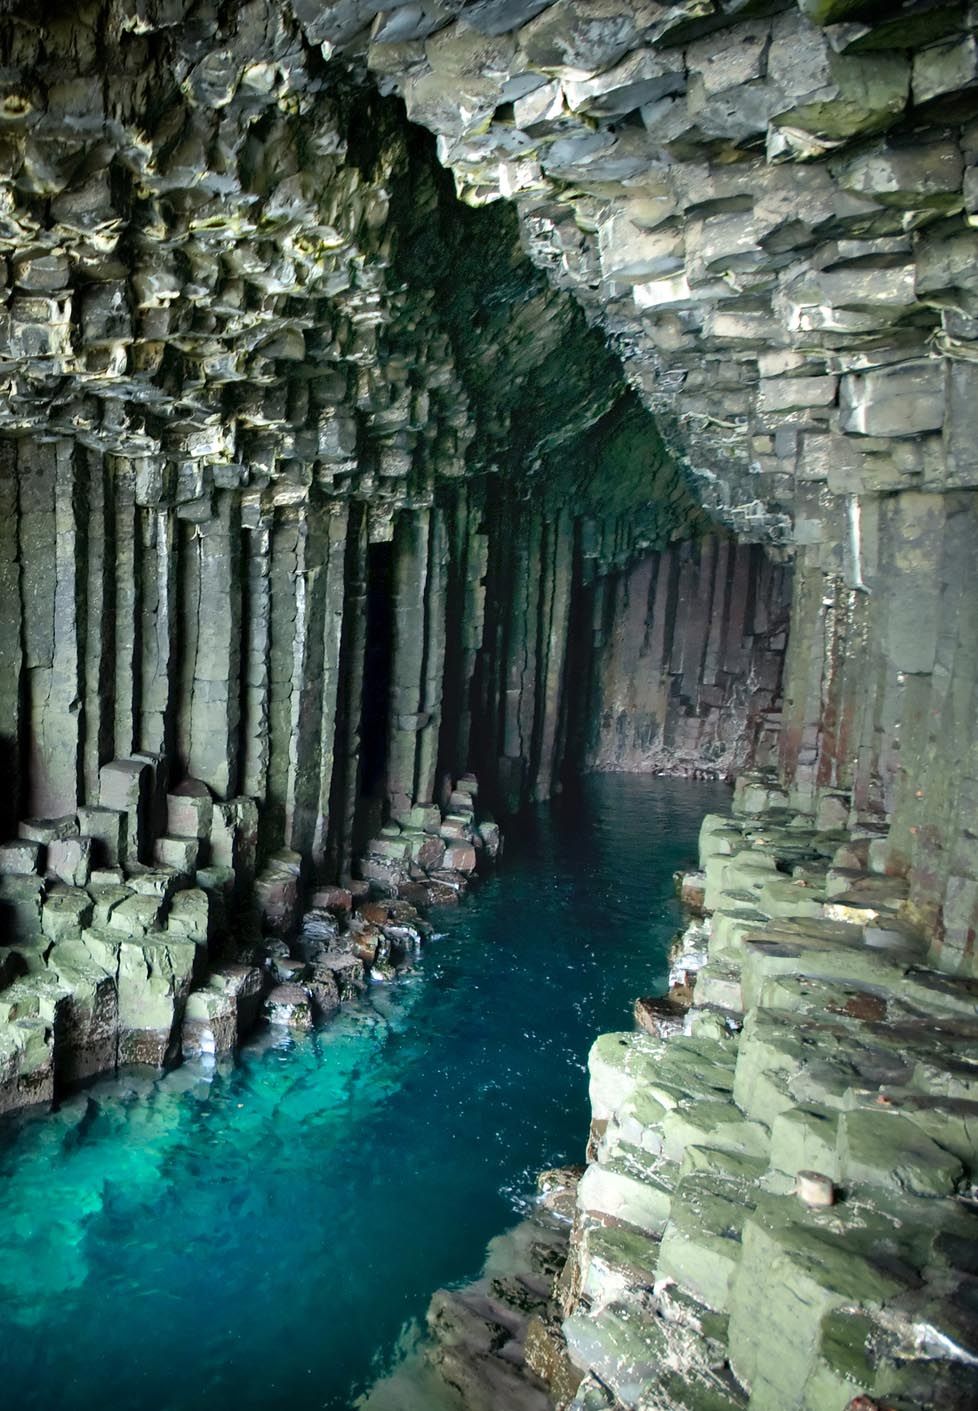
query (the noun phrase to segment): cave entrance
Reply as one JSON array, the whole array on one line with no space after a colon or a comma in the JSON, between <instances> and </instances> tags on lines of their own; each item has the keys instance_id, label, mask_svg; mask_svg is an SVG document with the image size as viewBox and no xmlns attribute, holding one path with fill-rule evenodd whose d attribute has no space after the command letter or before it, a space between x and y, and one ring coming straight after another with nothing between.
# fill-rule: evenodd
<instances>
[{"instance_id":1,"label":"cave entrance","mask_svg":"<svg viewBox=\"0 0 978 1411\"><path fill-rule=\"evenodd\" d=\"M389 541L369 545L367 562L366 627L362 707L360 729L360 800L364 805L375 804L380 808L386 791L389 741L389 717L392 675L394 626L393 593L393 545Z\"/></svg>"}]
</instances>

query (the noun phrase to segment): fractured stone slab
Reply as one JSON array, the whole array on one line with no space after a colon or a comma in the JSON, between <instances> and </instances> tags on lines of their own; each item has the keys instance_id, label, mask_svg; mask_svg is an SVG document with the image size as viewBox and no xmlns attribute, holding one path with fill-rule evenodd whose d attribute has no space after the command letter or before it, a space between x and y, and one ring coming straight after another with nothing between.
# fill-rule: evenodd
<instances>
[{"instance_id":1,"label":"fractured stone slab","mask_svg":"<svg viewBox=\"0 0 978 1411\"><path fill-rule=\"evenodd\" d=\"M96 806L79 807L78 821L81 834L92 839L94 845L93 864L119 866L130 858L130 842L129 838L130 820L127 810Z\"/></svg>"}]
</instances>

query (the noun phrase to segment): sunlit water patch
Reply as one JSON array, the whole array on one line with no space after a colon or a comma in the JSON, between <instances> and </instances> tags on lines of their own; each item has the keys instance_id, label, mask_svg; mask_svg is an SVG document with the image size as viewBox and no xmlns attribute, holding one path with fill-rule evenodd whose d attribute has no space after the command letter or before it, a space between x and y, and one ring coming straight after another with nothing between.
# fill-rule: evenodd
<instances>
[{"instance_id":1,"label":"sunlit water patch","mask_svg":"<svg viewBox=\"0 0 978 1411\"><path fill-rule=\"evenodd\" d=\"M630 1025L631 1000L663 985L667 947L678 921L671 873L691 856L701 815L727 801L722 787L605 775L553 810L541 808L508 830L507 857L464 907L434 917L439 933L409 976L381 988L316 1034L282 1045L261 1038L234 1063L209 1071L190 1064L159 1080L128 1076L97 1084L58 1110L0 1124L0 1381L6 1406L60 1411L244 1411L248 1408L346 1411L396 1355L436 1288L476 1276L489 1238L513 1222L543 1167L581 1158L587 1127L585 1058L593 1037L603 1029Z\"/></svg>"}]
</instances>

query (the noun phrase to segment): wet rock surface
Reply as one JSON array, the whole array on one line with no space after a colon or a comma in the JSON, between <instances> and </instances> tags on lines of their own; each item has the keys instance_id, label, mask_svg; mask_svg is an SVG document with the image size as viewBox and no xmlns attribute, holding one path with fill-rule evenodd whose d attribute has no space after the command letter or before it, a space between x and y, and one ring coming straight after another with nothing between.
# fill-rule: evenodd
<instances>
[{"instance_id":1,"label":"wet rock surface","mask_svg":"<svg viewBox=\"0 0 978 1411\"><path fill-rule=\"evenodd\" d=\"M241 869L130 866L92 872L85 886L66 886L50 868L46 876L26 868L41 866L41 844L8 847L22 871L5 874L6 898L17 897L16 936L7 936L0 979L0 1112L51 1101L79 1081L130 1064L170 1068L183 1057L216 1056L233 1051L261 1017L274 1029L308 1030L360 995L368 982L392 980L431 934L431 926L386 876L383 883L358 879L351 887L306 888L300 855L282 850L265 862L249 891L233 896L242 883ZM198 781L189 781L180 795L171 795L166 826L200 831L206 821L205 840L241 858L256 811L250 800L239 800L233 813L244 820L229 831L227 815ZM467 776L456 829L472 858L463 871L449 871L438 843L439 881L431 881L421 865L411 865L415 900L427 908L447 891L460 895L469 884L477 856L487 852L475 814L476 780ZM77 833L81 819L61 819L57 827L67 842L92 843ZM136 778L144 767L137 761L115 770L116 777ZM435 840L442 815L436 806L427 818ZM370 875L369 849L360 868Z\"/></svg>"},{"instance_id":2,"label":"wet rock surface","mask_svg":"<svg viewBox=\"0 0 978 1411\"><path fill-rule=\"evenodd\" d=\"M562 1280L565 1350L583 1380L574 1398L557 1395L557 1404L575 1407L795 1407L810 1411L843 1411L852 1404L966 1408L978 1393L978 1327L971 1312L978 1152L971 1133L976 1005L974 983L930 968L926 940L910 919L900 879L835 867L859 848L859 837L819 828L819 818L757 801L758 779L740 789L741 811L705 819L699 842L709 916L691 924L675 952L673 981L696 986L680 1034L660 1030L602 1035L589 1055L593 1150L578 1192L570 1255Z\"/></svg>"},{"instance_id":3,"label":"wet rock surface","mask_svg":"<svg viewBox=\"0 0 978 1411\"><path fill-rule=\"evenodd\" d=\"M366 1411L391 1411L424 1406L452 1411L495 1411L504 1406L515 1411L546 1411L553 1406L553 1391L574 1393L580 1378L568 1361L561 1332L557 1285L565 1264L579 1168L560 1168L540 1174L537 1199L527 1219L491 1242L480 1280L457 1289L436 1291L428 1309L425 1335L418 1354L375 1385L359 1405Z\"/></svg>"}]
</instances>

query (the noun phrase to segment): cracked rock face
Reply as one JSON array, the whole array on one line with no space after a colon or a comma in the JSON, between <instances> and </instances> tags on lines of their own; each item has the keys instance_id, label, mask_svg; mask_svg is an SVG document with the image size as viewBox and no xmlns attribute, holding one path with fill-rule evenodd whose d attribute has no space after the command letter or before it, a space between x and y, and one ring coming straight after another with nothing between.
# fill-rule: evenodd
<instances>
[{"instance_id":1,"label":"cracked rock face","mask_svg":"<svg viewBox=\"0 0 978 1411\"><path fill-rule=\"evenodd\" d=\"M976 42L972 6L909 6L882 20L869 5L680 3L557 3L394 8L378 13L364 52L382 90L401 93L411 118L439 134L439 157L453 169L460 192L471 201L516 200L526 248L559 284L573 291L622 354L630 382L690 466L705 504L740 533L785 543L816 521L826 546L840 537L837 497L899 488L974 487L975 461L955 431L957 399L973 397L974 265ZM328 45L359 45L351 29L371 17L369 3L354 15L346 7L296 6L310 36Z\"/></svg>"}]
</instances>

